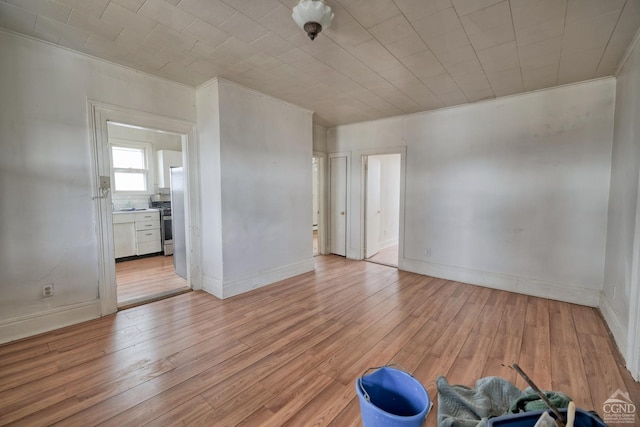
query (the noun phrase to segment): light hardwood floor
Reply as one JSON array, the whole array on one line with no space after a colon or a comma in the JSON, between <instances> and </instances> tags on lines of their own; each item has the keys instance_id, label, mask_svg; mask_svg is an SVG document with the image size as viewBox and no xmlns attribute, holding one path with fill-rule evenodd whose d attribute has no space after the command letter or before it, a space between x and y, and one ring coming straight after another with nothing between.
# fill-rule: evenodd
<instances>
[{"instance_id":1,"label":"light hardwood floor","mask_svg":"<svg viewBox=\"0 0 640 427\"><path fill-rule=\"evenodd\" d=\"M173 256L155 256L126 261L116 263L117 300L119 308L137 304L141 302L189 290L186 280L174 273Z\"/></svg>"},{"instance_id":2,"label":"light hardwood floor","mask_svg":"<svg viewBox=\"0 0 640 427\"><path fill-rule=\"evenodd\" d=\"M627 371L621 367L618 354L596 309L427 277L368 262L357 262L334 256L315 256L316 270L224 301L198 290L123 311L116 314L0 347L0 425L141 426L206 425L211 426L358 425L361 419L353 381L367 368L392 362L403 365L423 383L436 402L435 379L442 374L452 383L473 385L479 377L499 375L524 388L525 384L507 365L517 362L542 388L564 391L574 398L578 407L602 412L602 404L618 389L629 392L637 406L640 390ZM436 406L427 418L426 426L436 426Z\"/></svg>"}]
</instances>

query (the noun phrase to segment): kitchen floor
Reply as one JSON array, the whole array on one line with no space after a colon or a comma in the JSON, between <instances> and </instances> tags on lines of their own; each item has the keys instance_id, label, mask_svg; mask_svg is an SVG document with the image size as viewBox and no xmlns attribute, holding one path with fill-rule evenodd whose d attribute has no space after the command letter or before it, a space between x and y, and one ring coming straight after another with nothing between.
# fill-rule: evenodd
<instances>
[{"instance_id":1,"label":"kitchen floor","mask_svg":"<svg viewBox=\"0 0 640 427\"><path fill-rule=\"evenodd\" d=\"M174 273L173 256L156 256L120 262L116 262L117 299L119 308L126 307L161 298L166 296L184 292L190 290L185 279Z\"/></svg>"}]
</instances>

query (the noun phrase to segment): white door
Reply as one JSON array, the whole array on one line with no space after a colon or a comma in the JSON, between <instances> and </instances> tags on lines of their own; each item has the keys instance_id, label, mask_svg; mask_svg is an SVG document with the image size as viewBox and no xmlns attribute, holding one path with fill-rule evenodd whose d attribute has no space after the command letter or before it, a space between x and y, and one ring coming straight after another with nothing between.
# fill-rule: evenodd
<instances>
[{"instance_id":1,"label":"white door","mask_svg":"<svg viewBox=\"0 0 640 427\"><path fill-rule=\"evenodd\" d=\"M369 258L379 252L380 248L381 205L381 164L380 160L369 156L366 163L366 197L365 201L366 205L365 218L365 258Z\"/></svg>"},{"instance_id":2,"label":"white door","mask_svg":"<svg viewBox=\"0 0 640 427\"><path fill-rule=\"evenodd\" d=\"M332 157L330 160L330 252L337 255L346 256L346 208L347 196L346 192L347 180L347 157Z\"/></svg>"}]
</instances>

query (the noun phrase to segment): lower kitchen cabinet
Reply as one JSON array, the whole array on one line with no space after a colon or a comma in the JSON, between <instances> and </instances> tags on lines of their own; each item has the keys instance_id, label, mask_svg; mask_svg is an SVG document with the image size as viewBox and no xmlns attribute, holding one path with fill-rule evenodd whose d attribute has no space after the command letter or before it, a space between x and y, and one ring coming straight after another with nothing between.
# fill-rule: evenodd
<instances>
[{"instance_id":1,"label":"lower kitchen cabinet","mask_svg":"<svg viewBox=\"0 0 640 427\"><path fill-rule=\"evenodd\" d=\"M159 212L154 210L145 210L145 211L126 213L113 213L114 246L115 258L119 258L161 252L160 217Z\"/></svg>"},{"instance_id":2,"label":"lower kitchen cabinet","mask_svg":"<svg viewBox=\"0 0 640 427\"><path fill-rule=\"evenodd\" d=\"M161 242L160 229L159 228L155 229L138 231L136 233L136 240L137 244L136 247L137 255L142 255L150 253L161 252Z\"/></svg>"},{"instance_id":3,"label":"lower kitchen cabinet","mask_svg":"<svg viewBox=\"0 0 640 427\"><path fill-rule=\"evenodd\" d=\"M115 258L121 258L136 255L137 248L136 243L135 226L133 222L129 223L114 223L113 225Z\"/></svg>"},{"instance_id":4,"label":"lower kitchen cabinet","mask_svg":"<svg viewBox=\"0 0 640 427\"><path fill-rule=\"evenodd\" d=\"M136 236L136 255L142 255L159 252L161 251L160 218L159 211L152 210L154 211L146 211L136 212L135 224Z\"/></svg>"}]
</instances>

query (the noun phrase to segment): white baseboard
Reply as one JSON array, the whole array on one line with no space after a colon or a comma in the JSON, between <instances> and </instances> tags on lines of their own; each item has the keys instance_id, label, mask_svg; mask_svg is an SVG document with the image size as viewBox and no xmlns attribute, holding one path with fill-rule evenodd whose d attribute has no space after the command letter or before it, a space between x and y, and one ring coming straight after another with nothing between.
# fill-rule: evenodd
<instances>
[{"instance_id":1,"label":"white baseboard","mask_svg":"<svg viewBox=\"0 0 640 427\"><path fill-rule=\"evenodd\" d=\"M223 283L222 298L227 298L277 282L294 276L312 271L316 268L314 262L312 258L300 262L277 268L261 273L257 275Z\"/></svg>"},{"instance_id":2,"label":"white baseboard","mask_svg":"<svg viewBox=\"0 0 640 427\"><path fill-rule=\"evenodd\" d=\"M598 308L599 308L613 336L615 342L627 366L628 366L627 355L627 350L628 330L619 317L610 302L606 297L604 293L601 293L601 295Z\"/></svg>"},{"instance_id":3,"label":"white baseboard","mask_svg":"<svg viewBox=\"0 0 640 427\"><path fill-rule=\"evenodd\" d=\"M61 307L34 314L6 320L0 322L0 343L4 343L28 337L85 321L101 317L101 309L100 300L94 300L67 306Z\"/></svg>"},{"instance_id":4,"label":"white baseboard","mask_svg":"<svg viewBox=\"0 0 640 427\"><path fill-rule=\"evenodd\" d=\"M390 239L379 243L379 246L381 250L398 244L398 239L396 238L394 239Z\"/></svg>"},{"instance_id":5,"label":"white baseboard","mask_svg":"<svg viewBox=\"0 0 640 427\"><path fill-rule=\"evenodd\" d=\"M223 288L222 281L218 279L202 274L201 289L221 299L223 298Z\"/></svg>"},{"instance_id":6,"label":"white baseboard","mask_svg":"<svg viewBox=\"0 0 640 427\"><path fill-rule=\"evenodd\" d=\"M399 269L421 274L476 285L534 296L583 305L597 307L600 301L601 290L580 287L575 285L555 283L498 273L489 272L408 259L401 259L399 263Z\"/></svg>"}]
</instances>

